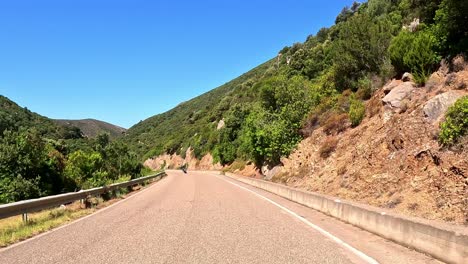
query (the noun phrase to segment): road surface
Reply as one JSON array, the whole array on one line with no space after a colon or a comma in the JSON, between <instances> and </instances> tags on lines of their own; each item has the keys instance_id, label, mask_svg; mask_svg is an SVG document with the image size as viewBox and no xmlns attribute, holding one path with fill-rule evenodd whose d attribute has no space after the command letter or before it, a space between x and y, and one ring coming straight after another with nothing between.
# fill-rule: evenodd
<instances>
[{"instance_id":1,"label":"road surface","mask_svg":"<svg viewBox=\"0 0 468 264\"><path fill-rule=\"evenodd\" d=\"M144 190L118 203L89 216L46 234L0 250L0 263L184 263L412 263L439 263L431 258L398 245L322 214L313 210L266 192L214 173L169 171L168 176ZM324 229L320 233L317 228Z\"/></svg>"}]
</instances>

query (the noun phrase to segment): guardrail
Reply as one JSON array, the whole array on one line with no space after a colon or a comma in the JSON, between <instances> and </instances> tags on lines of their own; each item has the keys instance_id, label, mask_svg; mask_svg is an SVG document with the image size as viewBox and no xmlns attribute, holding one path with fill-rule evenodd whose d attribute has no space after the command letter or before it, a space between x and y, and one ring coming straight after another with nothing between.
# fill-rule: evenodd
<instances>
[{"instance_id":1,"label":"guardrail","mask_svg":"<svg viewBox=\"0 0 468 264\"><path fill-rule=\"evenodd\" d=\"M0 219L12 216L23 214L23 220L27 220L27 213L34 212L58 206L86 198L89 196L98 195L122 188L139 184L148 180L156 178L161 178L166 175L164 171L156 174L135 179L126 182L116 183L106 186L98 187L90 189L50 196L34 199L20 201L7 204L0 205Z\"/></svg>"}]
</instances>

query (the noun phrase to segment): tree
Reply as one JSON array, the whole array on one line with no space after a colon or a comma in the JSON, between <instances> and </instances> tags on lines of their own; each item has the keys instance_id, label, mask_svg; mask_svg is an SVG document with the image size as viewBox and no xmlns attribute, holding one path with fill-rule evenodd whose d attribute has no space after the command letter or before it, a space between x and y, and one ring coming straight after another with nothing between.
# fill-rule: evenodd
<instances>
[{"instance_id":1,"label":"tree","mask_svg":"<svg viewBox=\"0 0 468 264\"><path fill-rule=\"evenodd\" d=\"M257 165L261 165L265 162L269 164L278 164L281 157L289 154L292 149L296 146L301 137L299 132L302 122L312 105L312 97L310 93L311 85L307 80L300 76L295 76L289 79L284 76L280 75L275 77L269 78L259 83L257 88L260 90L261 102L254 107L247 117L242 129L240 148L244 150Z\"/></svg>"},{"instance_id":2,"label":"tree","mask_svg":"<svg viewBox=\"0 0 468 264\"><path fill-rule=\"evenodd\" d=\"M356 90L356 81L370 73L379 73L381 68L387 57L387 51L391 38L391 23L387 20L380 20L374 21L368 14L358 14L349 19L348 21L339 25L339 32L338 39L334 41L332 53L335 73L335 82L339 91L350 89Z\"/></svg>"},{"instance_id":3,"label":"tree","mask_svg":"<svg viewBox=\"0 0 468 264\"><path fill-rule=\"evenodd\" d=\"M99 134L98 134L96 138L96 150L100 150L104 149L109 145L110 141L110 137L109 133L104 132Z\"/></svg>"},{"instance_id":4,"label":"tree","mask_svg":"<svg viewBox=\"0 0 468 264\"><path fill-rule=\"evenodd\" d=\"M227 113L225 119L225 126L219 130L218 138L218 142L215 149L214 154L217 160L223 164L227 164L233 162L237 157L241 155L238 151L240 144L239 139L239 134L242 128L245 119L249 113L249 109L238 104L235 104Z\"/></svg>"},{"instance_id":5,"label":"tree","mask_svg":"<svg viewBox=\"0 0 468 264\"><path fill-rule=\"evenodd\" d=\"M77 186L83 189L105 185L109 182L107 178L108 174L103 168L103 160L101 154L97 152L86 153L80 150L78 150L69 155L68 161L65 170L65 175L69 178L76 182Z\"/></svg>"},{"instance_id":6,"label":"tree","mask_svg":"<svg viewBox=\"0 0 468 264\"><path fill-rule=\"evenodd\" d=\"M406 71L412 72L417 83L423 84L429 75L440 60L440 58L435 51L436 40L429 30L425 30L412 33L405 30L402 30L397 37L393 39L389 48L390 58L395 68L400 74Z\"/></svg>"},{"instance_id":7,"label":"tree","mask_svg":"<svg viewBox=\"0 0 468 264\"><path fill-rule=\"evenodd\" d=\"M322 28L318 31L316 35L317 41L321 43L325 42L328 38L329 28L324 27Z\"/></svg>"},{"instance_id":8,"label":"tree","mask_svg":"<svg viewBox=\"0 0 468 264\"><path fill-rule=\"evenodd\" d=\"M60 138L65 139L79 139L84 137L83 133L82 132L79 127L73 126L62 126L60 130Z\"/></svg>"},{"instance_id":9,"label":"tree","mask_svg":"<svg viewBox=\"0 0 468 264\"><path fill-rule=\"evenodd\" d=\"M436 21L433 30L434 34L437 38L439 51L444 55L455 55L461 52L466 52L468 49L468 29L466 25L468 18L468 2L460 0L443 0L440 5L440 7L436 12L434 20Z\"/></svg>"},{"instance_id":10,"label":"tree","mask_svg":"<svg viewBox=\"0 0 468 264\"><path fill-rule=\"evenodd\" d=\"M0 140L0 203L11 202L19 200L40 197L38 196L53 194L62 191L63 186L63 182L61 177L63 160L63 156L55 150L43 140L37 130L14 132L6 130Z\"/></svg>"}]
</instances>

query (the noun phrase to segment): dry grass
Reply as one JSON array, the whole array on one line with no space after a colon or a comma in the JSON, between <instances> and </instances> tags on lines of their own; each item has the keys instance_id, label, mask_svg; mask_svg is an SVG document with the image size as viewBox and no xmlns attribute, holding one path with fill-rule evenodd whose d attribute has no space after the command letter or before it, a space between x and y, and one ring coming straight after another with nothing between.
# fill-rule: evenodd
<instances>
[{"instance_id":1,"label":"dry grass","mask_svg":"<svg viewBox=\"0 0 468 264\"><path fill-rule=\"evenodd\" d=\"M337 169L337 174L341 176L345 174L347 171L346 165L345 167L344 165L342 166Z\"/></svg>"},{"instance_id":2,"label":"dry grass","mask_svg":"<svg viewBox=\"0 0 468 264\"><path fill-rule=\"evenodd\" d=\"M319 150L320 157L324 158L325 159L329 157L335 150L337 146L338 142L338 139L335 137L330 137L326 139L325 140Z\"/></svg>"},{"instance_id":3,"label":"dry grass","mask_svg":"<svg viewBox=\"0 0 468 264\"><path fill-rule=\"evenodd\" d=\"M367 104L366 108L368 117L370 118L380 113L381 110L383 105L380 98L378 97L372 97Z\"/></svg>"},{"instance_id":4,"label":"dry grass","mask_svg":"<svg viewBox=\"0 0 468 264\"><path fill-rule=\"evenodd\" d=\"M0 219L0 247L4 247L26 239L55 228L82 217L90 214L101 208L103 208L131 195L139 190L141 190L144 185L131 187L130 194L128 189L122 189L110 194L107 201L100 197L91 197L87 202L92 208L87 208L78 201L75 202L63 208L56 208L28 214L28 223L23 222L21 215L2 219Z\"/></svg>"},{"instance_id":5,"label":"dry grass","mask_svg":"<svg viewBox=\"0 0 468 264\"><path fill-rule=\"evenodd\" d=\"M317 113L313 112L314 113L310 113L304 122L301 130L300 131L300 132L304 138L306 138L312 135L313 131L319 126L319 116Z\"/></svg>"},{"instance_id":6,"label":"dry grass","mask_svg":"<svg viewBox=\"0 0 468 264\"><path fill-rule=\"evenodd\" d=\"M54 228L91 213L95 211L95 208L83 209L80 207L78 201L78 206L75 204L66 208L57 208L49 210L45 210L37 213L28 214L29 221L27 223L23 222L21 216L16 216L0 220L0 247L4 247L26 239Z\"/></svg>"},{"instance_id":7,"label":"dry grass","mask_svg":"<svg viewBox=\"0 0 468 264\"><path fill-rule=\"evenodd\" d=\"M454 71L457 72L462 71L468 68L468 64L465 58L462 54L458 54L452 61L452 66Z\"/></svg>"},{"instance_id":8,"label":"dry grass","mask_svg":"<svg viewBox=\"0 0 468 264\"><path fill-rule=\"evenodd\" d=\"M325 122L323 125L323 131L328 135L335 135L345 131L348 126L349 121L348 114L344 113L343 114L333 113Z\"/></svg>"},{"instance_id":9,"label":"dry grass","mask_svg":"<svg viewBox=\"0 0 468 264\"><path fill-rule=\"evenodd\" d=\"M236 159L232 164L228 166L223 169L224 172L233 172L240 171L244 170L247 164L247 162L242 160Z\"/></svg>"}]
</instances>

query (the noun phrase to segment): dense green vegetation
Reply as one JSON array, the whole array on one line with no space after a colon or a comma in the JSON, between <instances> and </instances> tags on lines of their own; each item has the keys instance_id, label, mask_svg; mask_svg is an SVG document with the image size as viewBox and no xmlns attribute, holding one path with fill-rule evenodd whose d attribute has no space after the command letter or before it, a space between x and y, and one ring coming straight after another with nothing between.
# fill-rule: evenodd
<instances>
[{"instance_id":1,"label":"dense green vegetation","mask_svg":"<svg viewBox=\"0 0 468 264\"><path fill-rule=\"evenodd\" d=\"M0 203L10 202L97 186L138 176L142 166L135 153L129 151L128 147L121 142L111 142L108 134L101 134L94 139L83 138L81 131L77 127L69 126L59 126L53 121L19 106L5 97L1 96L0 104Z\"/></svg>"},{"instance_id":2,"label":"dense green vegetation","mask_svg":"<svg viewBox=\"0 0 468 264\"><path fill-rule=\"evenodd\" d=\"M466 27L468 2L456 0L371 0L361 4L355 3L350 7L345 7L337 17L332 27L320 29L316 35L309 36L304 43L298 43L282 49L277 57L220 87L182 104L171 110L143 121L131 128L124 139L137 152L145 158L161 154L165 152L184 155L187 148L192 147L198 158L210 151L218 162L225 164L233 163L236 159L252 160L258 165L279 163L282 156L288 155L301 139L321 125L331 134L340 133L349 126L358 126L365 115L366 110L363 102L371 97L373 91L388 79L410 71L418 84L424 84L430 73L435 69L442 58L449 59L453 56L468 49L468 31ZM217 124L223 118L226 125L217 131Z\"/></svg>"}]
</instances>

